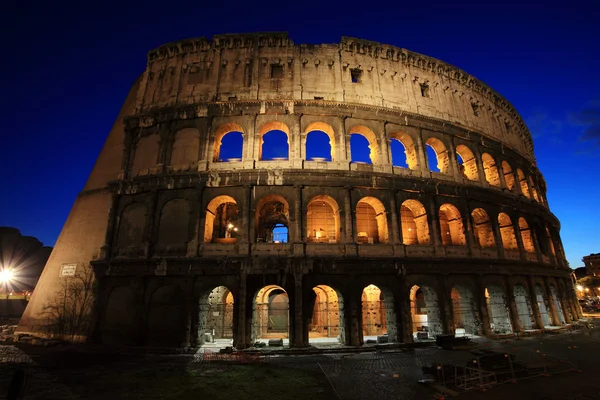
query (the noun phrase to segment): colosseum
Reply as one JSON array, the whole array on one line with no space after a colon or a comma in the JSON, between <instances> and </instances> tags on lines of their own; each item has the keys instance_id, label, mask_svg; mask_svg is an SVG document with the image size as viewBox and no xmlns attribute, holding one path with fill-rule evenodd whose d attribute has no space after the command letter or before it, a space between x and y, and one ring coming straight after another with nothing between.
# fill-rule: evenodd
<instances>
[{"instance_id":1,"label":"colosseum","mask_svg":"<svg viewBox=\"0 0 600 400\"><path fill-rule=\"evenodd\" d=\"M428 341L440 334L503 336L559 327L581 317L559 233L560 223L547 206L545 181L536 166L532 138L522 118L507 100L473 76L444 62L400 48L343 36L339 44L295 45L285 33L231 34L173 42L148 52L147 67L130 92L84 188L75 203L18 330L39 334L44 331L43 305L60 286L69 265L91 265L99 285L89 338L98 343L141 346L196 347L220 341L240 349L273 339L283 339L285 346L302 347L326 342L358 347L368 343Z\"/></svg>"}]
</instances>

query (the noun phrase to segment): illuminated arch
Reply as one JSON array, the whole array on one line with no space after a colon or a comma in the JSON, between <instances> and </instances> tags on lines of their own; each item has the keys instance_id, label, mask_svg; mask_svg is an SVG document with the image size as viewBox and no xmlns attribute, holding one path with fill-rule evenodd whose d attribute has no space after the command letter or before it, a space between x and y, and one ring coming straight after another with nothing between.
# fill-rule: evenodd
<instances>
[{"instance_id":1,"label":"illuminated arch","mask_svg":"<svg viewBox=\"0 0 600 400\"><path fill-rule=\"evenodd\" d=\"M245 133L242 127L235 123L228 123L220 126L216 131L214 137L213 157L213 161L215 162L219 161L221 150L222 141L225 136L231 133L239 132L243 137ZM239 152L242 153L243 141L240 144Z\"/></svg>"},{"instance_id":2,"label":"illuminated arch","mask_svg":"<svg viewBox=\"0 0 600 400\"><path fill-rule=\"evenodd\" d=\"M309 124L305 130L306 140L307 146L310 133L315 131L319 131L325 133L329 138L330 152L331 162L336 161L336 147L335 134L333 128L328 124L321 122L314 122ZM309 154L306 148L305 149L305 154Z\"/></svg>"},{"instance_id":3,"label":"illuminated arch","mask_svg":"<svg viewBox=\"0 0 600 400\"><path fill-rule=\"evenodd\" d=\"M257 241L272 242L282 242L274 237L274 229L283 227L287 228L289 233L289 224L290 218L289 209L289 205L287 201L283 196L277 195L268 195L258 200L256 207L255 221ZM289 234L286 240L289 241Z\"/></svg>"},{"instance_id":4,"label":"illuminated arch","mask_svg":"<svg viewBox=\"0 0 600 400\"><path fill-rule=\"evenodd\" d=\"M515 185L515 179L514 174L510 165L507 161L502 161L502 171L504 175L504 178L507 188L512 191Z\"/></svg>"},{"instance_id":5,"label":"illuminated arch","mask_svg":"<svg viewBox=\"0 0 600 400\"><path fill-rule=\"evenodd\" d=\"M535 252L535 247L533 238L531 230L529 225L525 219L522 216L518 221L519 228L525 252Z\"/></svg>"},{"instance_id":6,"label":"illuminated arch","mask_svg":"<svg viewBox=\"0 0 600 400\"><path fill-rule=\"evenodd\" d=\"M498 218L498 222L501 236L504 249L518 249L518 245L516 240L514 228L513 224L509 216L505 213L499 213Z\"/></svg>"},{"instance_id":7,"label":"illuminated arch","mask_svg":"<svg viewBox=\"0 0 600 400\"><path fill-rule=\"evenodd\" d=\"M214 197L209 203L206 210L206 216L204 236L204 242L207 243L213 242L218 243L236 243L238 234L238 222L239 208L236 201L231 196L225 195Z\"/></svg>"},{"instance_id":8,"label":"illuminated arch","mask_svg":"<svg viewBox=\"0 0 600 400\"><path fill-rule=\"evenodd\" d=\"M456 147L456 152L462 160L462 164L459 165L461 175L467 179L474 181L477 181L479 178L477 166L477 162L475 156L471 150L465 145L461 144Z\"/></svg>"},{"instance_id":9,"label":"illuminated arch","mask_svg":"<svg viewBox=\"0 0 600 400\"><path fill-rule=\"evenodd\" d=\"M471 214L473 222L473 227L474 235L480 247L495 247L495 242L492 225L491 221L487 213L483 208L477 208L473 210Z\"/></svg>"},{"instance_id":10,"label":"illuminated arch","mask_svg":"<svg viewBox=\"0 0 600 400\"><path fill-rule=\"evenodd\" d=\"M252 339L256 340L272 338L289 338L289 298L287 293L282 287L275 285L269 285L260 289L255 296L253 303L254 309L252 319Z\"/></svg>"},{"instance_id":11,"label":"illuminated arch","mask_svg":"<svg viewBox=\"0 0 600 400\"><path fill-rule=\"evenodd\" d=\"M265 141L265 135L266 135L273 131L280 131L286 134L287 140L287 147L288 145L287 154L285 159L289 159L290 132L289 128L285 123L278 121L272 121L262 125L259 131L259 138L260 136L259 145L259 160L263 160L264 149Z\"/></svg>"},{"instance_id":12,"label":"illuminated arch","mask_svg":"<svg viewBox=\"0 0 600 400\"><path fill-rule=\"evenodd\" d=\"M374 165L379 163L380 154L379 151L379 147L377 137L374 132L370 129L364 126L360 125L355 125L349 129L350 136L355 135L359 135L365 138L369 143L368 147L369 149L369 156L372 164ZM352 159L352 145L350 150L351 154Z\"/></svg>"},{"instance_id":13,"label":"illuminated arch","mask_svg":"<svg viewBox=\"0 0 600 400\"><path fill-rule=\"evenodd\" d=\"M403 243L405 245L426 245L430 244L430 237L426 209L419 201L412 199L404 201L401 205L401 223Z\"/></svg>"},{"instance_id":14,"label":"illuminated arch","mask_svg":"<svg viewBox=\"0 0 600 400\"><path fill-rule=\"evenodd\" d=\"M450 166L448 151L446 147L442 141L433 137L429 137L425 143L427 147L428 145L435 152L437 164L437 168L439 169L440 173L448 174ZM429 165L431 166L431 160L429 160Z\"/></svg>"},{"instance_id":15,"label":"illuminated arch","mask_svg":"<svg viewBox=\"0 0 600 400\"><path fill-rule=\"evenodd\" d=\"M360 243L388 243L388 231L387 214L383 203L379 200L373 197L364 197L357 203L356 212L357 240Z\"/></svg>"},{"instance_id":16,"label":"illuminated arch","mask_svg":"<svg viewBox=\"0 0 600 400\"><path fill-rule=\"evenodd\" d=\"M500 179L497 166L495 161L493 157L487 153L482 153L482 161L484 170L485 178L488 183L493 186L500 187Z\"/></svg>"},{"instance_id":17,"label":"illuminated arch","mask_svg":"<svg viewBox=\"0 0 600 400\"><path fill-rule=\"evenodd\" d=\"M454 205L446 203L440 206L439 215L442 244L445 246L455 246L466 245L466 242L461 214Z\"/></svg>"},{"instance_id":18,"label":"illuminated arch","mask_svg":"<svg viewBox=\"0 0 600 400\"><path fill-rule=\"evenodd\" d=\"M530 198L531 198L528 182L523 172L520 168L517 168L517 174L522 193L525 197Z\"/></svg>"},{"instance_id":19,"label":"illuminated arch","mask_svg":"<svg viewBox=\"0 0 600 400\"><path fill-rule=\"evenodd\" d=\"M307 206L306 227L306 236L308 242L325 243L339 242L340 226L340 212L338 204L332 197L325 195L317 195L311 199Z\"/></svg>"},{"instance_id":20,"label":"illuminated arch","mask_svg":"<svg viewBox=\"0 0 600 400\"><path fill-rule=\"evenodd\" d=\"M404 132L394 132L390 134L390 140L396 140L402 144L404 148L404 152L406 159L406 164L410 170L414 170L418 169L418 159L416 150L414 142L411 136ZM392 151L392 159L394 155Z\"/></svg>"}]
</instances>

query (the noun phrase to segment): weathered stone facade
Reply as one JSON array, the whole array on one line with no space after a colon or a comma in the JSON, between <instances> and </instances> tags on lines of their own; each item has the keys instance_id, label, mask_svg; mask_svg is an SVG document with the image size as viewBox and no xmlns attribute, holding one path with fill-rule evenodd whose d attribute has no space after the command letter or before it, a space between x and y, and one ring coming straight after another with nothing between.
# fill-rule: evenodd
<instances>
[{"instance_id":1,"label":"weathered stone facade","mask_svg":"<svg viewBox=\"0 0 600 400\"><path fill-rule=\"evenodd\" d=\"M19 329L28 332L42 332L41 304L57 285L61 263L91 261L99 281L95 328L91 338L97 342L139 345L198 346L218 321L230 321L230 329L214 333L224 337L231 335L237 348L249 347L257 337L287 329L291 347L308 346L310 333L334 336L347 345L362 345L365 336L387 332L390 341L412 341L420 330L434 334L458 330L480 334L509 333L567 323L581 316L559 234L560 223L547 207L545 182L535 163L531 136L515 108L485 84L446 63L406 50L352 38L330 45L294 45L284 33L217 36L171 43L150 52L146 71L133 87L87 183L74 206ZM286 133L289 156L267 160L262 155L264 137L273 130ZM307 137L316 130L329 136L330 160L306 159ZM362 135L369 143L371 164L351 162L350 135ZM220 160L221 142L232 131L243 136L240 158ZM404 148L408 168L393 166L390 142L399 141ZM434 148L440 172L429 171L426 146ZM275 239L274 230L279 225L289 230L287 240Z\"/></svg>"}]
</instances>

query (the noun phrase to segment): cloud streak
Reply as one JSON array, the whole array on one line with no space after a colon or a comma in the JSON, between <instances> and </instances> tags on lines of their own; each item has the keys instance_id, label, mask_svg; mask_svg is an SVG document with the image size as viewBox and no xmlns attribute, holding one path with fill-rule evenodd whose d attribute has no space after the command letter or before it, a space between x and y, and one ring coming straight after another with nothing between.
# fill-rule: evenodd
<instances>
[{"instance_id":1,"label":"cloud streak","mask_svg":"<svg viewBox=\"0 0 600 400\"><path fill-rule=\"evenodd\" d=\"M584 142L595 148L600 146L600 99L598 99L590 103L587 107L579 111L569 115L569 122L574 125L582 127L582 131L579 137L579 142Z\"/></svg>"}]
</instances>

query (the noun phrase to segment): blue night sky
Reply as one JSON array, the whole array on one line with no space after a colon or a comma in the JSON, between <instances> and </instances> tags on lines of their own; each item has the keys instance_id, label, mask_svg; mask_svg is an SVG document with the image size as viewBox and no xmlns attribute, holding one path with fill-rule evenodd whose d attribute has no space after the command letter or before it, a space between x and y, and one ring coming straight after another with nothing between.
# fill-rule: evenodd
<instances>
[{"instance_id":1,"label":"blue night sky","mask_svg":"<svg viewBox=\"0 0 600 400\"><path fill-rule=\"evenodd\" d=\"M132 83L144 71L147 52L164 43L190 37L261 31L287 31L295 43L338 43L342 35L357 37L402 47L446 61L481 79L508 99L523 116L534 136L536 158L549 187L548 198L551 209L563 223L561 233L568 259L573 268L582 265L581 256L600 251L600 208L595 206L600 198L597 174L600 144L600 81L597 76L600 47L599 9L594 2L562 1L561 8L520 2L412 2L273 2L269 1L185 2L40 2L10 2L3 7L4 20L0 27L3 44L0 72L2 93L0 179L3 189L0 198L0 226L14 226L24 234L37 237L46 245L54 245L78 192L82 189L105 139Z\"/></svg>"}]
</instances>

